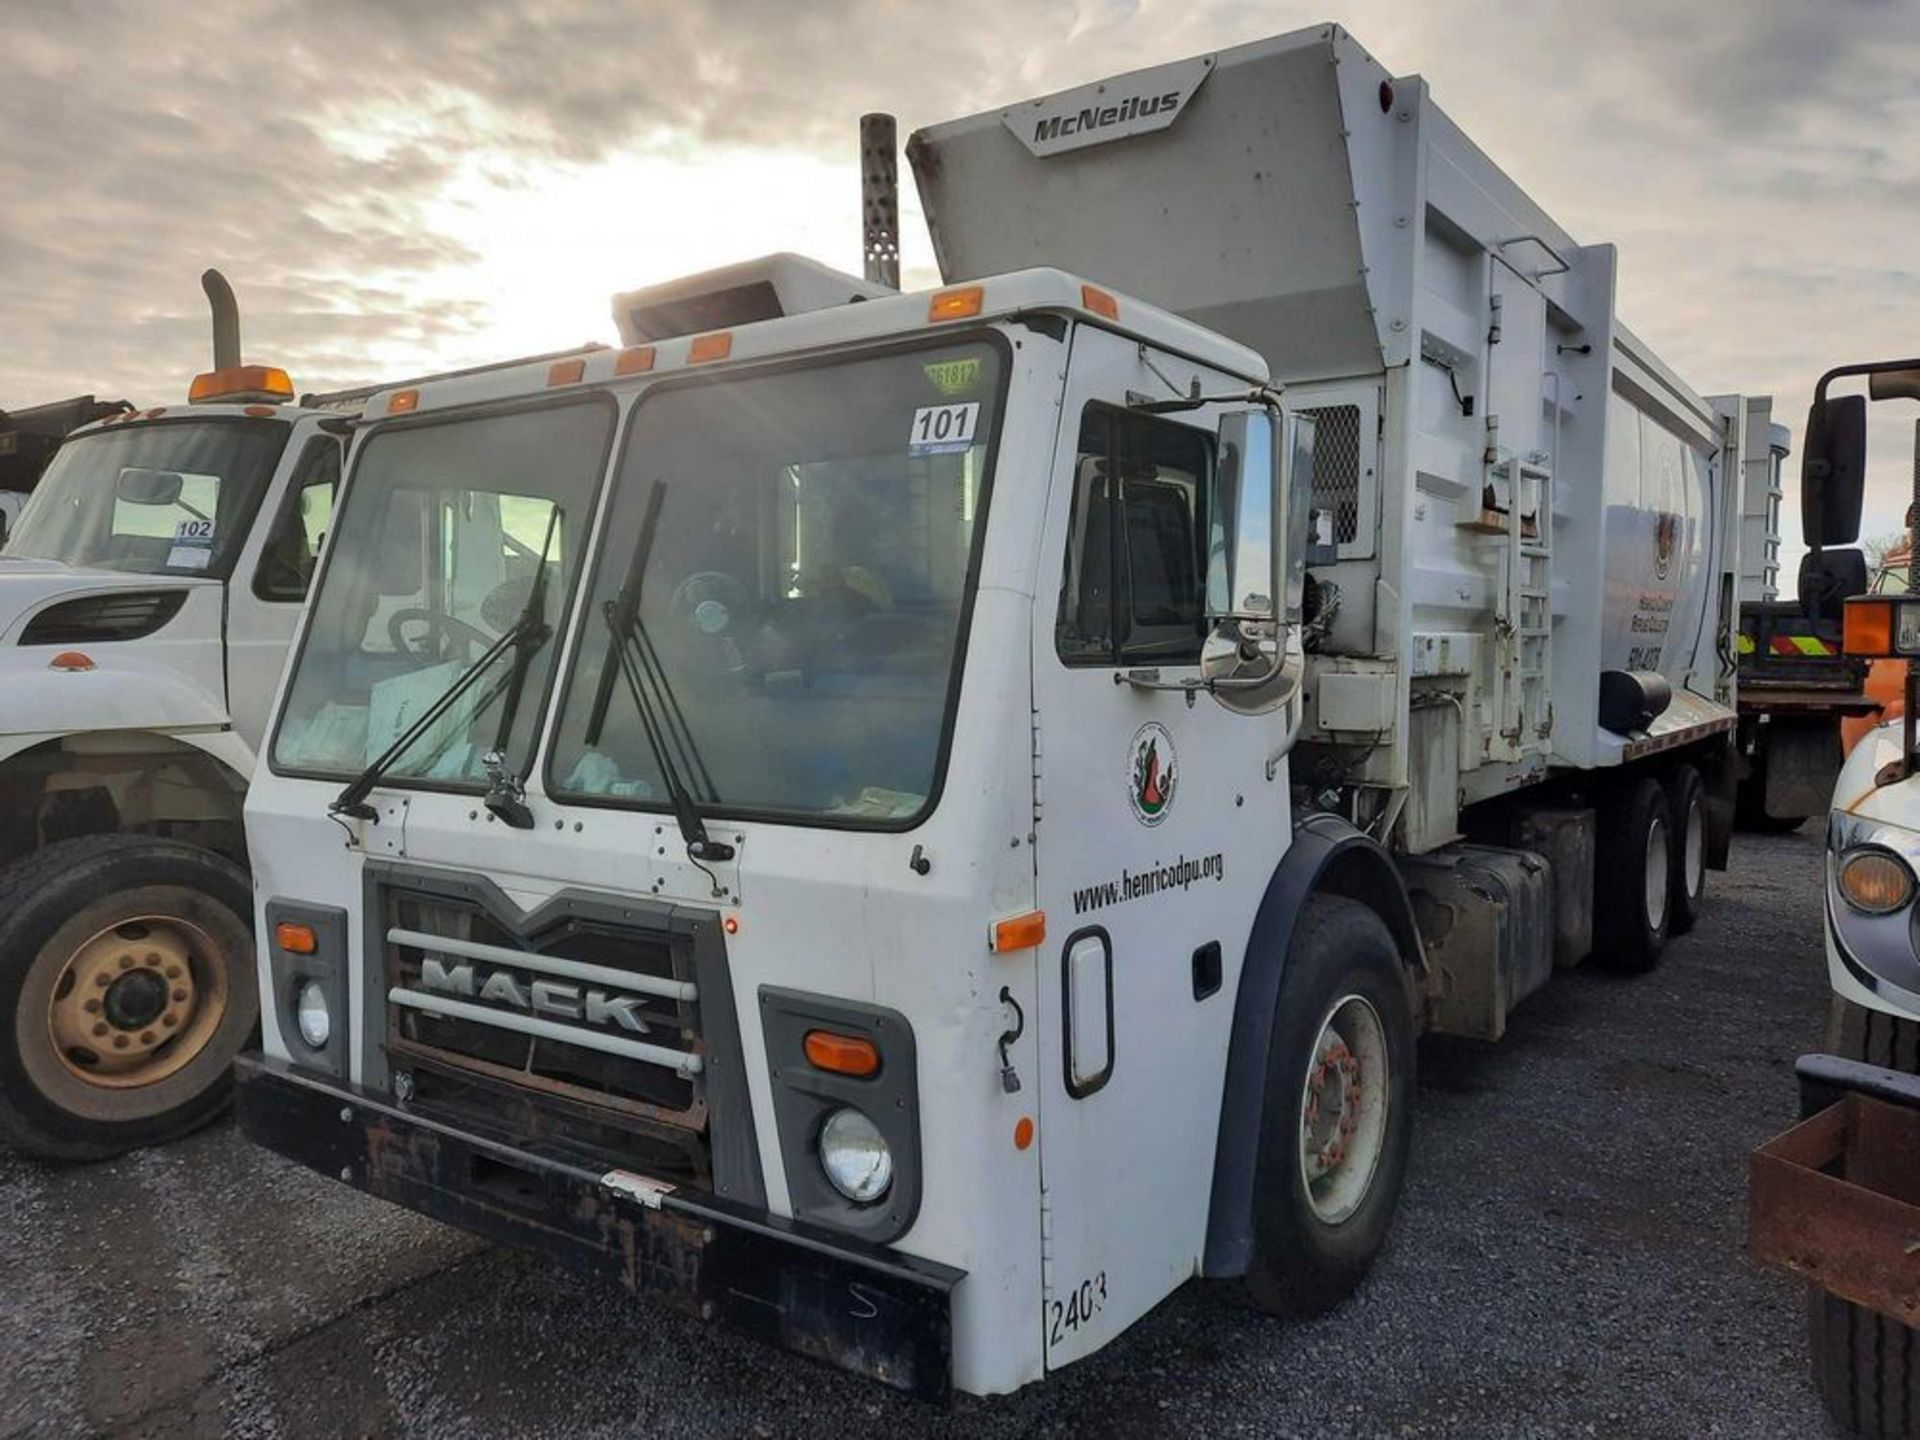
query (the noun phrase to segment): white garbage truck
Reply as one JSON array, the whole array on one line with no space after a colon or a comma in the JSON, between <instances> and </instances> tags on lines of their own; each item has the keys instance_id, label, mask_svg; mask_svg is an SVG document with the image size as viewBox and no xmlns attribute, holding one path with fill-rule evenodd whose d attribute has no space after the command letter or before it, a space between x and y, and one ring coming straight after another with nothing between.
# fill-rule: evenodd
<instances>
[{"instance_id":1,"label":"white garbage truck","mask_svg":"<svg viewBox=\"0 0 1920 1440\"><path fill-rule=\"evenodd\" d=\"M1221 1277L1276 1313L1324 1311L1358 1285L1388 1239L1414 1127L1414 1038L1423 1028L1491 1039L1558 962L1648 968L1695 915L1730 828L1737 424L1670 372L1615 316L1615 250L1574 241L1451 123L1416 76L1392 76L1337 27L1319 27L922 130L908 144L946 283L904 295L781 258L622 297L620 352L406 389L373 399L247 809L261 943L262 1053L241 1060L238 1112L255 1140L347 1184L920 1395L1009 1392L1102 1347L1192 1276Z\"/></svg>"}]
</instances>

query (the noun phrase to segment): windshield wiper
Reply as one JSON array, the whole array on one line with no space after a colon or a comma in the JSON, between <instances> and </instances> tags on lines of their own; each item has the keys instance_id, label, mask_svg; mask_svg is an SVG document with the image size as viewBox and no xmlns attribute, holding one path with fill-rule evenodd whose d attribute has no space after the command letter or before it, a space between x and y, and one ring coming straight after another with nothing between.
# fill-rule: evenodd
<instances>
[{"instance_id":1,"label":"windshield wiper","mask_svg":"<svg viewBox=\"0 0 1920 1440\"><path fill-rule=\"evenodd\" d=\"M527 600L510 634L517 634L515 657L509 674L493 746L483 759L490 782L482 804L511 828L532 829L534 818L525 801L525 785L519 775L508 768L506 754L511 731L533 656L551 633L544 621L549 552L562 512L558 505L552 508Z\"/></svg>"},{"instance_id":2,"label":"windshield wiper","mask_svg":"<svg viewBox=\"0 0 1920 1440\"><path fill-rule=\"evenodd\" d=\"M725 861L735 856L733 845L711 839L692 794L682 776L674 752L676 747L696 771L709 794L717 793L640 615L641 585L652 548L666 485L657 481L649 496L629 570L617 595L603 604L602 613L610 633L608 663L603 667L584 737L590 747L600 742L616 673L626 681L653 757L664 784L688 855L697 861Z\"/></svg>"},{"instance_id":3,"label":"windshield wiper","mask_svg":"<svg viewBox=\"0 0 1920 1440\"><path fill-rule=\"evenodd\" d=\"M489 809L517 828L531 828L532 816L525 808L517 777L508 780L500 757L531 656L551 633L544 620L544 593L547 553L560 512L556 505L550 517L547 535L528 601L515 623L482 652L383 752L339 792L328 808L329 813L377 822L378 810L366 801L375 785L394 763L466 693L508 649L519 649L515 664L505 681L482 700L476 714L507 691L507 706L496 734L496 748L485 757L491 782L486 801ZM524 820L495 808L496 797L509 808L516 803Z\"/></svg>"}]
</instances>

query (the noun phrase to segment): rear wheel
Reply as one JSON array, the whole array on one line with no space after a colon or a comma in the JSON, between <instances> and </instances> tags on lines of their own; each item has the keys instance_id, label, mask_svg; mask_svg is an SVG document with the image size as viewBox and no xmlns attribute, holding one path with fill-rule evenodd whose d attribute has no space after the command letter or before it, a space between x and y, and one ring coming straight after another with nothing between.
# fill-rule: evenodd
<instances>
[{"instance_id":1,"label":"rear wheel","mask_svg":"<svg viewBox=\"0 0 1920 1440\"><path fill-rule=\"evenodd\" d=\"M57 842L0 873L0 1006L12 1043L0 1047L0 1138L41 1157L70 1160L99 1159L184 1134L216 1115L228 1100L232 1061L258 1022L248 879L236 865L197 847L142 836L110 834Z\"/></svg>"},{"instance_id":2,"label":"rear wheel","mask_svg":"<svg viewBox=\"0 0 1920 1440\"><path fill-rule=\"evenodd\" d=\"M1654 779L1627 780L1600 808L1596 848L1595 902L1595 958L1610 968L1628 972L1648 972L1659 963L1668 933L1672 882L1672 834L1666 793Z\"/></svg>"},{"instance_id":3,"label":"rear wheel","mask_svg":"<svg viewBox=\"0 0 1920 1440\"><path fill-rule=\"evenodd\" d=\"M1350 898L1315 896L1300 916L1287 960L1272 1044L1256 1178L1254 1251L1244 1285L1254 1304L1270 1313L1307 1317L1331 1309L1360 1283L1387 1241L1405 1173L1412 1125L1414 1038L1397 948L1379 915Z\"/></svg>"},{"instance_id":4,"label":"rear wheel","mask_svg":"<svg viewBox=\"0 0 1920 1440\"><path fill-rule=\"evenodd\" d=\"M1704 786L1697 768L1689 764L1680 764L1667 777L1670 865L1668 935L1681 935L1690 931L1698 920L1703 901L1706 876L1706 815Z\"/></svg>"},{"instance_id":5,"label":"rear wheel","mask_svg":"<svg viewBox=\"0 0 1920 1440\"><path fill-rule=\"evenodd\" d=\"M1810 1289L1807 1301L1814 1380L1830 1416L1845 1432L1871 1440L1911 1440L1920 1433L1920 1330L1817 1289ZM1920 1074L1920 1023L1863 1007L1835 997L1828 1047L1836 1054L1912 1074Z\"/></svg>"}]
</instances>

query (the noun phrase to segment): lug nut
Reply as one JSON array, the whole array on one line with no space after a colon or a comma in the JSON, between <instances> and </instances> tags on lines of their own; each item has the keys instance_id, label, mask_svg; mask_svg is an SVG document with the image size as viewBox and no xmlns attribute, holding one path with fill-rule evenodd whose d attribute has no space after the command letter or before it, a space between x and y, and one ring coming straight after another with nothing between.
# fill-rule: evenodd
<instances>
[{"instance_id":1,"label":"lug nut","mask_svg":"<svg viewBox=\"0 0 1920 1440\"><path fill-rule=\"evenodd\" d=\"M123 1034L114 1036L113 1044L116 1049L125 1049L129 1043L128 1037Z\"/></svg>"},{"instance_id":2,"label":"lug nut","mask_svg":"<svg viewBox=\"0 0 1920 1440\"><path fill-rule=\"evenodd\" d=\"M83 1004L83 1009L89 1013L98 1013L101 1009L101 1002L96 999L88 999Z\"/></svg>"},{"instance_id":3,"label":"lug nut","mask_svg":"<svg viewBox=\"0 0 1920 1440\"><path fill-rule=\"evenodd\" d=\"M164 973L167 979L172 980L180 978L182 972L179 966L176 964L166 966Z\"/></svg>"},{"instance_id":4,"label":"lug nut","mask_svg":"<svg viewBox=\"0 0 1920 1440\"><path fill-rule=\"evenodd\" d=\"M130 954L122 954L118 959L118 965L122 970L129 969L134 965L134 957Z\"/></svg>"},{"instance_id":5,"label":"lug nut","mask_svg":"<svg viewBox=\"0 0 1920 1440\"><path fill-rule=\"evenodd\" d=\"M155 1032L149 1030L142 1033L140 1038L143 1045L152 1045L155 1041L156 1037Z\"/></svg>"},{"instance_id":6,"label":"lug nut","mask_svg":"<svg viewBox=\"0 0 1920 1440\"><path fill-rule=\"evenodd\" d=\"M177 1026L178 1022L178 1016L171 1012L169 1012L162 1017L163 1025L170 1028Z\"/></svg>"},{"instance_id":7,"label":"lug nut","mask_svg":"<svg viewBox=\"0 0 1920 1440\"><path fill-rule=\"evenodd\" d=\"M92 1032L96 1037L107 1035L109 1027L105 1022L95 1023Z\"/></svg>"},{"instance_id":8,"label":"lug nut","mask_svg":"<svg viewBox=\"0 0 1920 1440\"><path fill-rule=\"evenodd\" d=\"M172 992L172 1000L178 1003L183 1003L187 998L187 992L183 989L177 989Z\"/></svg>"},{"instance_id":9,"label":"lug nut","mask_svg":"<svg viewBox=\"0 0 1920 1440\"><path fill-rule=\"evenodd\" d=\"M110 983L110 978L108 974L102 972L95 975L95 983L97 986L104 987Z\"/></svg>"}]
</instances>

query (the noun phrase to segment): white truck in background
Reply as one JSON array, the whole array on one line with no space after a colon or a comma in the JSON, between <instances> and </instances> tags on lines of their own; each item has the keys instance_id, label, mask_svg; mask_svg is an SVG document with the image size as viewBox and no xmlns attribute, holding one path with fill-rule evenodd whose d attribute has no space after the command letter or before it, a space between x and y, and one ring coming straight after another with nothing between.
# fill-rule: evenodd
<instances>
[{"instance_id":1,"label":"white truck in background","mask_svg":"<svg viewBox=\"0 0 1920 1440\"><path fill-rule=\"evenodd\" d=\"M1417 76L1394 76L1329 25L923 129L908 144L946 284L905 296L784 257L622 297L619 353L410 387L369 401L337 522L246 807L261 946L262 1054L241 1059L238 1110L248 1135L328 1176L922 1396L1011 1391L1105 1345L1190 1276L1230 1278L1274 1312L1323 1311L1358 1285L1389 1235L1413 1125L1414 1036L1423 1028L1491 1039L1558 961L1647 968L1694 918L1731 826L1738 425L1671 372L1616 318L1614 249L1576 243L1448 121ZM403 647L378 619L393 604L435 611L424 644ZM509 537L532 561L462 585L456 557L499 554Z\"/></svg>"},{"instance_id":2,"label":"white truck in background","mask_svg":"<svg viewBox=\"0 0 1920 1440\"><path fill-rule=\"evenodd\" d=\"M258 1008L242 802L307 586L329 522L353 418L371 389L300 397L283 369L241 363L238 312L225 278L210 270L202 278L213 307L215 370L194 378L186 405L114 407L60 442L0 556L0 1025L0 1140L43 1158L93 1160L186 1133L225 1107L234 1057L257 1032Z\"/></svg>"},{"instance_id":3,"label":"white truck in background","mask_svg":"<svg viewBox=\"0 0 1920 1440\"><path fill-rule=\"evenodd\" d=\"M0 1018L0 1140L48 1159L97 1159L186 1132L225 1105L233 1058L258 1027L242 802L272 697L339 483L348 417L332 408L298 404L284 370L241 363L237 312L227 282L212 270L202 279L214 308L215 370L194 378L187 403L112 414L70 433L50 459L0 557Z\"/></svg>"}]
</instances>

